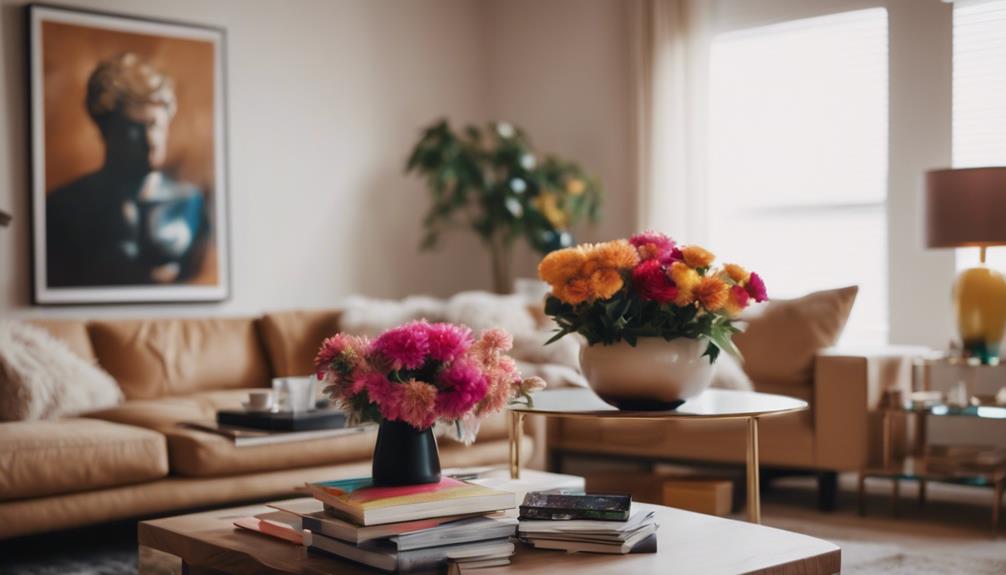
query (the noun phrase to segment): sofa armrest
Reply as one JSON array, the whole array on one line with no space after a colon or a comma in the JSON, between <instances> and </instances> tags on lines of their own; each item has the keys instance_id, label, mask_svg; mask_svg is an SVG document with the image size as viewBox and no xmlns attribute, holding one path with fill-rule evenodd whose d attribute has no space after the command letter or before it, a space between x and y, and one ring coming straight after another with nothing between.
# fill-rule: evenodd
<instances>
[{"instance_id":1,"label":"sofa armrest","mask_svg":"<svg viewBox=\"0 0 1006 575\"><path fill-rule=\"evenodd\" d=\"M902 346L857 350L827 349L816 355L814 371L814 405L815 451L818 468L833 470L857 470L867 465L880 450L879 419L875 414L886 391L899 389L908 394L911 390L913 359L927 353L927 348Z\"/></svg>"}]
</instances>

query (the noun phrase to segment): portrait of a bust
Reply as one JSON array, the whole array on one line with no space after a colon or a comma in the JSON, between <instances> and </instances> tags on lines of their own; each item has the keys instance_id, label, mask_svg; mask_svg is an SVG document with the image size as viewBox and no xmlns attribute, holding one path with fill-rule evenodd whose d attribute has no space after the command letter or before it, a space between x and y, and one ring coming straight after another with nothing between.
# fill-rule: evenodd
<instances>
[{"instance_id":1,"label":"portrait of a bust","mask_svg":"<svg viewBox=\"0 0 1006 575\"><path fill-rule=\"evenodd\" d=\"M77 17L74 10L38 6L32 9L33 85L33 119L43 140L35 145L44 152L34 160L35 296L38 303L75 303L129 301L187 301L223 299L228 292L226 266L226 222L221 60L222 33L217 30L91 14Z\"/></svg>"}]
</instances>

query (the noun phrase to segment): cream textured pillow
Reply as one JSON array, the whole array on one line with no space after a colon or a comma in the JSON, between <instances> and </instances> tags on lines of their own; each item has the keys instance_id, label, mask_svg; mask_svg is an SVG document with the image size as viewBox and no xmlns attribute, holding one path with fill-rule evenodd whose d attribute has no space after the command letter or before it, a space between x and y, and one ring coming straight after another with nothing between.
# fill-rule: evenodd
<instances>
[{"instance_id":1,"label":"cream textured pillow","mask_svg":"<svg viewBox=\"0 0 1006 575\"><path fill-rule=\"evenodd\" d=\"M858 291L857 285L838 289L815 292L796 299L772 301L752 309L752 313L741 316L748 324L744 332L734 336L734 341L744 357L744 371L757 383L793 385L809 385L812 381L814 360L820 350L834 345L838 340L849 316Z\"/></svg>"},{"instance_id":2,"label":"cream textured pillow","mask_svg":"<svg viewBox=\"0 0 1006 575\"><path fill-rule=\"evenodd\" d=\"M114 379L105 372L72 352L66 345L50 336L43 329L13 321L0 321L0 421L12 421L50 419L113 406L122 401L122 393Z\"/></svg>"}]
</instances>

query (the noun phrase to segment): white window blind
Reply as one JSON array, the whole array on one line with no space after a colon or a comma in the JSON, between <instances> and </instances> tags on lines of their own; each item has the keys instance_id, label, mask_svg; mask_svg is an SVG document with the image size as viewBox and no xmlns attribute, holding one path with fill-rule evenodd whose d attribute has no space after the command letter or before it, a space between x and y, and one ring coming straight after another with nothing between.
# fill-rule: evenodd
<instances>
[{"instance_id":1,"label":"white window blind","mask_svg":"<svg viewBox=\"0 0 1006 575\"><path fill-rule=\"evenodd\" d=\"M771 297L794 297L816 290L859 284L859 295L842 342L861 344L883 343L888 339L886 202L888 165L888 30L886 9L876 8L798 20L775 25L727 32L713 37L710 57L708 158L708 244L713 251L759 272L765 278Z\"/></svg>"},{"instance_id":2,"label":"white window blind","mask_svg":"<svg viewBox=\"0 0 1006 575\"><path fill-rule=\"evenodd\" d=\"M952 153L954 167L1006 166L1006 0L980 2L955 2L953 32L953 98ZM962 269L976 265L979 258L978 249L957 249L957 268ZM987 262L992 267L1006 272L1006 247L989 249Z\"/></svg>"}]
</instances>

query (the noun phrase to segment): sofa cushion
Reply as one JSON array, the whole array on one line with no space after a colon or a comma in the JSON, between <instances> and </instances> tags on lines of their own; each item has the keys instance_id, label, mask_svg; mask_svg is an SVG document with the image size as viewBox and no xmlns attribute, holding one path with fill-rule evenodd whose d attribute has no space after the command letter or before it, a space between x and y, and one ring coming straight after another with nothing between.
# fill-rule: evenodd
<instances>
[{"instance_id":1,"label":"sofa cushion","mask_svg":"<svg viewBox=\"0 0 1006 575\"><path fill-rule=\"evenodd\" d=\"M98 361L117 381L128 399L146 399L216 389L243 388L267 385L271 377L267 360L252 318L207 318L203 319L164 319L96 321L89 324L89 331Z\"/></svg>"},{"instance_id":2,"label":"sofa cushion","mask_svg":"<svg viewBox=\"0 0 1006 575\"><path fill-rule=\"evenodd\" d=\"M138 483L165 477L168 472L168 460L164 436L159 433L144 429L89 419L61 419L50 421L0 423L0 494L0 501L82 491Z\"/></svg>"},{"instance_id":3,"label":"sofa cushion","mask_svg":"<svg viewBox=\"0 0 1006 575\"><path fill-rule=\"evenodd\" d=\"M122 393L114 380L106 373L94 365L93 359L86 359L70 350L64 343L37 326L14 321L0 320L0 421L12 421L49 419L77 414L84 411L116 405L122 398Z\"/></svg>"},{"instance_id":4,"label":"sofa cushion","mask_svg":"<svg viewBox=\"0 0 1006 575\"><path fill-rule=\"evenodd\" d=\"M35 319L25 322L43 329L48 332L50 336L62 342L73 352L82 358L94 363L96 358L87 328L86 322L80 320Z\"/></svg>"},{"instance_id":5,"label":"sofa cushion","mask_svg":"<svg viewBox=\"0 0 1006 575\"><path fill-rule=\"evenodd\" d=\"M815 358L819 351L836 344L850 313L858 290L856 286L817 292L796 299L772 301L742 317L748 324L746 331L735 336L734 340L745 359L744 368L757 387L761 384L777 384L798 386L811 385Z\"/></svg>"},{"instance_id":6,"label":"sofa cushion","mask_svg":"<svg viewBox=\"0 0 1006 575\"><path fill-rule=\"evenodd\" d=\"M274 374L278 377L303 376L314 372L313 360L323 340L339 331L340 314L338 310L298 310L266 314L259 322L259 327Z\"/></svg>"}]
</instances>

